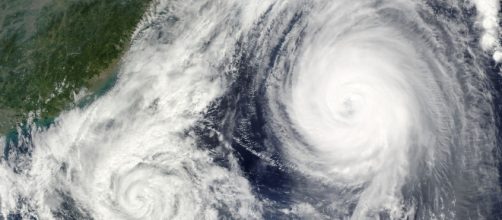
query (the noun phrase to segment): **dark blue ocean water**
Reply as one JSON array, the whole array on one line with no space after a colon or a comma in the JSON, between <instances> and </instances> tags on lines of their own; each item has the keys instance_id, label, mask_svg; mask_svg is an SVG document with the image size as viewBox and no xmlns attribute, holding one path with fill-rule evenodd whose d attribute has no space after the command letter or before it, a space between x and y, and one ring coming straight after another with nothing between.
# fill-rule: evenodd
<instances>
[{"instance_id":1,"label":"dark blue ocean water","mask_svg":"<svg viewBox=\"0 0 502 220\"><path fill-rule=\"evenodd\" d=\"M277 60L283 58L287 35L293 30L301 32L306 24L303 20L304 13L300 11L287 21L279 34L270 39L274 44L268 47L269 59L257 63L254 59L262 46L260 42L251 40L254 36L250 34L249 38L240 41L235 52L237 63L233 64L237 67L233 72L226 73L228 79L231 83L224 95L212 103L204 117L186 133L193 131L197 134L197 141L200 148L212 150L214 161L224 167L229 167L228 154L235 156L246 179L250 182L253 192L261 201L265 201L263 217L267 219L294 219L302 217L283 212L300 200L311 203L318 203L321 211L327 215L342 218L346 213L331 209L322 203L334 195L331 191L337 189L311 179L301 173L285 160L282 144L272 129L265 83ZM29 169L29 161L25 161L22 156L30 156L34 146L31 143L31 129L50 127L54 119L35 120L31 125L21 125L17 131L11 131L7 136L3 154L3 163L7 163L17 174ZM492 153L498 160L499 183L502 188L502 77L500 73L501 64L497 64L487 56L482 62L489 79L486 92L493 94L493 109L496 120L498 147ZM475 26L476 11L471 8L460 11L443 3L428 0L428 5L435 14L432 16L424 12L423 17L430 16L429 23L441 30L437 19L461 20L470 28L465 35L472 36L472 45L477 44L479 30ZM61 191L60 195L64 201L59 209L54 211L54 216L63 219L91 219L91 215L82 209L68 193ZM488 198L476 198L488 206L483 212L490 212L486 219L502 219L502 198L500 192L495 192ZM117 79L116 74L95 95L84 100L76 106L83 108L113 87ZM350 214L354 209L358 201L347 199ZM24 205L27 198L18 198L19 209L31 209ZM12 220L22 219L21 214L11 213L7 219ZM426 214L418 209L415 219L425 219ZM390 219L384 210L378 215L382 219ZM353 192L340 192L339 196L355 193L360 189L355 188ZM219 131L223 139L211 134L213 130ZM302 44L302 34L293 43ZM410 198L415 196L416 191L409 189ZM224 144L230 144L230 149L220 149ZM293 68L287 62L283 69ZM259 24L255 32L262 31ZM464 210L467 217L471 214ZM32 219L38 219L35 214ZM431 193L424 191L424 195ZM470 56L466 51L465 56Z\"/></svg>"}]
</instances>

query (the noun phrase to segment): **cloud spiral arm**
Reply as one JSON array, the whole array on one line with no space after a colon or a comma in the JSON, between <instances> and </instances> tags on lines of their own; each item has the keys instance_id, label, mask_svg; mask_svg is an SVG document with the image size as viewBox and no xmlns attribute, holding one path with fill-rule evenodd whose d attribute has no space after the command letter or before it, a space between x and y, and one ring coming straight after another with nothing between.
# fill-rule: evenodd
<instances>
[{"instance_id":1,"label":"cloud spiral arm","mask_svg":"<svg viewBox=\"0 0 502 220\"><path fill-rule=\"evenodd\" d=\"M10 215L48 219L70 217L84 219L389 219L487 219L496 214L495 207L501 203L497 152L499 143L495 100L498 96L490 77L491 55L477 38L479 30L469 4L448 1L437 5L429 1L386 0L380 1L281 1L269 0L257 2L233 1L159 1L154 2L135 32L131 48L123 59L117 82L111 90L89 105L64 112L49 129L35 128L22 141L30 147L30 154L18 154L2 159L0 173L0 213L6 218ZM8 148L10 142L2 137L0 142ZM478 11L487 11L477 2Z\"/></svg>"}]
</instances>

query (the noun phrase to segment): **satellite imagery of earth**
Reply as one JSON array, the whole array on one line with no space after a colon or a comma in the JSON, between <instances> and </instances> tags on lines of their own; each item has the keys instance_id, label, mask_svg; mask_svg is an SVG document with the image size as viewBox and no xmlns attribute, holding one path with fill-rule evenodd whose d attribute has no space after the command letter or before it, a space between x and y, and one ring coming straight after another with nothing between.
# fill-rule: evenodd
<instances>
[{"instance_id":1,"label":"satellite imagery of earth","mask_svg":"<svg viewBox=\"0 0 502 220\"><path fill-rule=\"evenodd\" d=\"M0 0L0 220L231 220L304 220L502 220L502 2L498 0Z\"/></svg>"}]
</instances>

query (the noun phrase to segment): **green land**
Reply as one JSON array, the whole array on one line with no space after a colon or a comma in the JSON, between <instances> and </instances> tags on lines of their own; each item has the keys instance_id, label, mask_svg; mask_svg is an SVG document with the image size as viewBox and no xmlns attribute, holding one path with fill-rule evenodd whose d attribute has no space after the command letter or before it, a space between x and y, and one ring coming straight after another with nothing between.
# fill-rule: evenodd
<instances>
[{"instance_id":1,"label":"green land","mask_svg":"<svg viewBox=\"0 0 502 220\"><path fill-rule=\"evenodd\" d=\"M25 121L31 111L38 119L46 120L55 117L63 110L74 106L74 94L84 88L92 90L104 83L111 75L121 56L128 47L132 33L152 0L0 0L0 135L13 128L19 123Z\"/></svg>"}]
</instances>

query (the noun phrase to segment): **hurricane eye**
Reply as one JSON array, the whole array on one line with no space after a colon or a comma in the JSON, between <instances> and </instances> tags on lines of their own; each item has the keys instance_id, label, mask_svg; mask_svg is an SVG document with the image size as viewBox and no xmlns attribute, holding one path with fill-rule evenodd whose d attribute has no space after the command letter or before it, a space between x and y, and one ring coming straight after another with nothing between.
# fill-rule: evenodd
<instances>
[{"instance_id":1,"label":"hurricane eye","mask_svg":"<svg viewBox=\"0 0 502 220\"><path fill-rule=\"evenodd\" d=\"M0 219L194 220L241 219L249 220L288 219L399 220L502 219L502 69L501 0L4 0L0 2Z\"/></svg>"}]
</instances>

